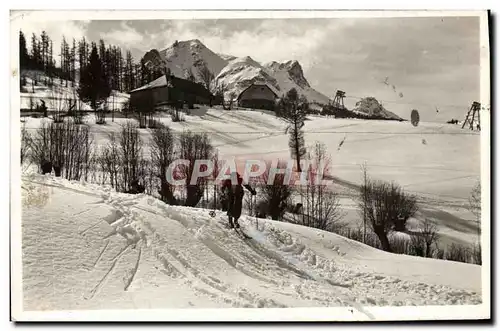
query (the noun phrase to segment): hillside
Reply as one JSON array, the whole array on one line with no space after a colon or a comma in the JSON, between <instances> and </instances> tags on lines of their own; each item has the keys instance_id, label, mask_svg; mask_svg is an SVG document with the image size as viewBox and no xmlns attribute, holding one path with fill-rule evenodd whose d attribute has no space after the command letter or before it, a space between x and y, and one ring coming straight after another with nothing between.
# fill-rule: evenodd
<instances>
[{"instance_id":1,"label":"hillside","mask_svg":"<svg viewBox=\"0 0 500 331\"><path fill-rule=\"evenodd\" d=\"M33 109L36 103L40 104L43 99L49 111L60 110L65 110L67 100L78 100L78 82L73 87L71 82L57 78L53 80L53 86L49 86L44 83L50 80L43 72L30 70L21 72L26 78L26 85L20 93L20 107L25 110L30 109L30 102L33 102ZM119 111L122 109L129 98L129 94L113 90L107 100L108 106L111 110L113 108ZM91 108L88 104L79 102L79 109L90 112Z\"/></svg>"},{"instance_id":2,"label":"hillside","mask_svg":"<svg viewBox=\"0 0 500 331\"><path fill-rule=\"evenodd\" d=\"M481 266L386 253L328 232L286 223L243 217L241 221L244 231L253 238L246 241L223 226L225 219L222 212L212 219L204 209L169 206L156 199L142 195L115 194L107 188L43 176L24 176L22 180L23 192L22 252L23 256L23 304L25 310L127 309L196 308L274 308L297 307L352 307L351 318L365 320L380 317L372 308L376 306L447 305L481 304Z\"/></svg>"}]
</instances>

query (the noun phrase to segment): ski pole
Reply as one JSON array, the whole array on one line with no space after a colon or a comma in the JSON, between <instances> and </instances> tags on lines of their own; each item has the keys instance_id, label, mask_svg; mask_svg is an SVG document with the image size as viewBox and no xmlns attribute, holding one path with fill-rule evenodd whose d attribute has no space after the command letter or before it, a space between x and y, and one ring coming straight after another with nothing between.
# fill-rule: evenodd
<instances>
[{"instance_id":1,"label":"ski pole","mask_svg":"<svg viewBox=\"0 0 500 331\"><path fill-rule=\"evenodd\" d=\"M259 230L258 225L258 221L256 211L254 210L255 221L257 230ZM254 202L255 205L256 203L256 196L253 196Z\"/></svg>"}]
</instances>

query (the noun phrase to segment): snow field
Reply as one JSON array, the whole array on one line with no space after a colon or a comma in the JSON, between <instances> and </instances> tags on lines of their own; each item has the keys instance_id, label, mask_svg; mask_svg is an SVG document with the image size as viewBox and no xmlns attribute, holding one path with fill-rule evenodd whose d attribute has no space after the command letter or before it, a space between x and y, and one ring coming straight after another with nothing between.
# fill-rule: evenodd
<instances>
[{"instance_id":1,"label":"snow field","mask_svg":"<svg viewBox=\"0 0 500 331\"><path fill-rule=\"evenodd\" d=\"M310 116L304 128L306 144L310 147L316 141L324 142L331 157L331 171L342 195L348 197L343 202L347 223L359 225L359 214L352 208L356 185L362 183L361 165L366 162L369 175L373 178L397 182L408 192L417 194L421 209L417 219L430 218L438 225L444 244L455 242L470 244L477 242L478 225L473 216L467 209L468 197L479 176L479 136L453 126L421 122L416 128L405 122L338 119ZM186 115L186 121L173 123L166 113L158 119L168 125L176 135L185 130L207 133L220 153L220 158L234 158L236 162L241 164L250 159L273 160L289 160L288 137L285 133L285 123L266 111L235 110L229 111L201 106L191 111L191 115ZM98 147L107 144L110 134L118 134L122 124L133 119L117 118L112 122L109 118L106 125L95 125L93 115L86 119ZM151 136L150 129L140 129L145 155L149 157L147 146ZM28 118L25 125L32 133L40 124L42 119ZM461 152L465 149L473 152L465 154ZM339 143L343 140L343 145L339 149ZM428 144L422 143L423 138Z\"/></svg>"},{"instance_id":2,"label":"snow field","mask_svg":"<svg viewBox=\"0 0 500 331\"><path fill-rule=\"evenodd\" d=\"M223 307L251 308L256 307L317 307L350 306L362 310L362 306L411 305L479 304L481 300L480 266L390 254L330 233L291 224L259 219L241 217L242 228L254 239L243 240L222 224L227 221L221 211L212 219L204 209L169 206L151 197L116 193L96 185L75 183L45 176L22 177L25 191L41 190L51 197L43 203L23 205L23 278L24 306L26 310L61 309Z\"/></svg>"}]
</instances>

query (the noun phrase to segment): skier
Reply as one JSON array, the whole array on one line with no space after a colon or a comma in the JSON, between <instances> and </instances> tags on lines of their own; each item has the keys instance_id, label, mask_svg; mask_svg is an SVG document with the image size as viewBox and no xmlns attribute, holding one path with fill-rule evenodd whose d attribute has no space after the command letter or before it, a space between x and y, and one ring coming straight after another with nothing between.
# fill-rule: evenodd
<instances>
[{"instance_id":1,"label":"skier","mask_svg":"<svg viewBox=\"0 0 500 331\"><path fill-rule=\"evenodd\" d=\"M243 186L254 196L256 195L256 191L248 184L242 185L242 179L237 172L232 174L231 178L236 175L237 179L237 184L233 185L232 180L227 178L222 184L222 189L226 190L228 197L227 214L229 219L230 227L233 228L240 228L238 221L239 217L241 216L242 204L244 193Z\"/></svg>"}]
</instances>

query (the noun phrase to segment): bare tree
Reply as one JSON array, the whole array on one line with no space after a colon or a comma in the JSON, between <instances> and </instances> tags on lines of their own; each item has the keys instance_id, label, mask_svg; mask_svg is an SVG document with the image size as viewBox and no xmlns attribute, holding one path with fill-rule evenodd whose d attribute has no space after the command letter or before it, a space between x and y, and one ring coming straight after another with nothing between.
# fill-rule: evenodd
<instances>
[{"instance_id":1,"label":"bare tree","mask_svg":"<svg viewBox=\"0 0 500 331\"><path fill-rule=\"evenodd\" d=\"M59 123L63 122L63 116L66 111L67 113L68 107L68 102L66 96L67 95L60 94L53 90L51 90L50 95L50 103L49 103L51 107L53 112L54 112L53 119L55 123Z\"/></svg>"},{"instance_id":2,"label":"bare tree","mask_svg":"<svg viewBox=\"0 0 500 331\"><path fill-rule=\"evenodd\" d=\"M70 104L70 108L73 119L76 124L82 124L83 122L83 115L82 110L83 106L83 102L79 99L78 94L76 90L74 90Z\"/></svg>"},{"instance_id":3,"label":"bare tree","mask_svg":"<svg viewBox=\"0 0 500 331\"><path fill-rule=\"evenodd\" d=\"M428 257L434 257L435 253L438 248L437 243L439 237L436 226L427 218L423 221L421 230L417 233L411 236L411 246L414 253L419 256Z\"/></svg>"},{"instance_id":4,"label":"bare tree","mask_svg":"<svg viewBox=\"0 0 500 331\"><path fill-rule=\"evenodd\" d=\"M161 124L159 127L152 131L151 143L150 148L152 165L155 176L159 178L160 182L160 188L159 192L161 200L175 206L177 203L174 193L175 188L166 178L168 168L174 159L175 153L175 141L174 136L171 130L168 126Z\"/></svg>"},{"instance_id":5,"label":"bare tree","mask_svg":"<svg viewBox=\"0 0 500 331\"><path fill-rule=\"evenodd\" d=\"M368 178L368 169L366 164L365 162L362 166L363 179L363 183L361 195L361 200L363 205L366 205L368 202L367 190ZM367 223L367 212L366 208L362 208L361 211L363 219L363 243L366 243Z\"/></svg>"},{"instance_id":6,"label":"bare tree","mask_svg":"<svg viewBox=\"0 0 500 331\"><path fill-rule=\"evenodd\" d=\"M406 225L407 221L410 217L414 216L418 209L417 201L415 195L411 195L403 192L399 185L397 189L398 193L394 196L395 200L393 203L398 207L396 207L399 211L398 215L394 220L394 230L402 232L406 230Z\"/></svg>"},{"instance_id":7,"label":"bare tree","mask_svg":"<svg viewBox=\"0 0 500 331\"><path fill-rule=\"evenodd\" d=\"M331 162L331 158L327 153L326 147L323 143L317 142L312 149L312 153L307 154L307 158L312 161L306 170L307 176L307 184L301 189L300 193L302 200L303 216L295 215L294 217L297 222L304 225L329 231L336 232L340 231L345 225L342 221L344 215L341 212L338 194L327 183L323 183L323 180L328 173L328 167Z\"/></svg>"},{"instance_id":8,"label":"bare tree","mask_svg":"<svg viewBox=\"0 0 500 331\"><path fill-rule=\"evenodd\" d=\"M287 183L285 183L285 174L276 174L272 183L269 183L269 173L265 172L261 177L262 187L261 191L262 197L262 201L265 205L266 213L274 220L281 220L287 208L291 202L292 190L291 186ZM278 167L281 168L287 167L285 162L278 162Z\"/></svg>"},{"instance_id":9,"label":"bare tree","mask_svg":"<svg viewBox=\"0 0 500 331\"><path fill-rule=\"evenodd\" d=\"M30 95L29 98L29 107L30 111L33 111L34 110L36 106L33 95Z\"/></svg>"},{"instance_id":10,"label":"bare tree","mask_svg":"<svg viewBox=\"0 0 500 331\"><path fill-rule=\"evenodd\" d=\"M476 218L477 221L480 225L481 215L481 185L479 181L478 181L473 189L469 198L469 202L468 209L473 213Z\"/></svg>"},{"instance_id":11,"label":"bare tree","mask_svg":"<svg viewBox=\"0 0 500 331\"><path fill-rule=\"evenodd\" d=\"M392 252L392 250L387 235L390 230L391 232L392 224L389 214L389 211L386 202L390 200L389 190L390 191L389 184L382 182L373 182L372 180L368 180L366 184L362 185L360 192L361 198L360 206L366 215L374 232L378 237L384 251Z\"/></svg>"},{"instance_id":12,"label":"bare tree","mask_svg":"<svg viewBox=\"0 0 500 331\"><path fill-rule=\"evenodd\" d=\"M212 181L214 185L213 192L213 208L216 209L220 209L217 207L221 206L222 200L221 198L222 196L221 192L222 190L216 181L218 175L220 170L221 169L223 164L221 163L223 162L219 157L219 150L218 152L217 148L213 154L212 163L213 161Z\"/></svg>"},{"instance_id":13,"label":"bare tree","mask_svg":"<svg viewBox=\"0 0 500 331\"><path fill-rule=\"evenodd\" d=\"M126 192L127 191L131 190L134 182L140 179L144 174L144 169L141 169L141 162L143 158L143 152L142 147L143 143L139 133L138 126L132 122L128 122L122 126L122 129L118 142L120 147L121 157L121 164L123 168L123 179Z\"/></svg>"},{"instance_id":14,"label":"bare tree","mask_svg":"<svg viewBox=\"0 0 500 331\"><path fill-rule=\"evenodd\" d=\"M215 83L211 86L213 86L212 91L215 94L216 102L221 102L224 110L228 110L228 107L226 106L225 99L225 95L227 91L227 85L223 82L219 81L215 81Z\"/></svg>"},{"instance_id":15,"label":"bare tree","mask_svg":"<svg viewBox=\"0 0 500 331\"><path fill-rule=\"evenodd\" d=\"M30 133L27 129L25 124L24 123L21 129L21 146L20 153L21 161L21 165L23 165L27 158L28 158L33 141Z\"/></svg>"},{"instance_id":16,"label":"bare tree","mask_svg":"<svg viewBox=\"0 0 500 331\"><path fill-rule=\"evenodd\" d=\"M31 151L30 155L33 162L41 167L45 163L50 162L53 166L56 176L62 176L69 180L78 180L87 178L89 169L89 165L92 159L93 149L93 139L90 133L89 127L77 125L70 121L62 123L57 123L53 122L48 124L45 121L35 132L31 146Z\"/></svg>"},{"instance_id":17,"label":"bare tree","mask_svg":"<svg viewBox=\"0 0 500 331\"><path fill-rule=\"evenodd\" d=\"M114 188L119 191L125 191L125 187L122 174L123 170L121 160L120 151L120 147L114 133L110 133L107 145L102 148L99 154L98 163L100 172L104 175L101 179L101 184L107 184L107 177L109 174L109 184Z\"/></svg>"},{"instance_id":18,"label":"bare tree","mask_svg":"<svg viewBox=\"0 0 500 331\"><path fill-rule=\"evenodd\" d=\"M366 184L360 186L359 205L361 210L367 215L367 219L370 223L373 230L378 237L382 247L386 251L393 252L387 236L389 232L395 229L396 222L401 222L402 217L406 219L415 215L417 208L408 209L408 203L412 198L404 193L399 185L395 183L389 183L381 181L373 181L369 179Z\"/></svg>"},{"instance_id":19,"label":"bare tree","mask_svg":"<svg viewBox=\"0 0 500 331\"><path fill-rule=\"evenodd\" d=\"M189 161L189 165L182 168L182 172L186 181L186 198L185 205L192 207L196 206L202 197L207 183L207 178L199 178L195 184L191 184L192 176L196 160L210 160L213 156L213 147L207 134L192 133L191 131L185 131L180 134L178 147L179 149L179 155L180 159L187 160Z\"/></svg>"}]
</instances>

